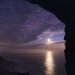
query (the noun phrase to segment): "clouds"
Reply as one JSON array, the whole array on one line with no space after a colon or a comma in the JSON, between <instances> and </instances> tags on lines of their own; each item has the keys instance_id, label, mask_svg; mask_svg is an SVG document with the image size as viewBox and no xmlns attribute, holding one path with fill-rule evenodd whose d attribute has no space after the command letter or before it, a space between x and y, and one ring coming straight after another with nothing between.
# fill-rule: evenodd
<instances>
[{"instance_id":1,"label":"clouds","mask_svg":"<svg viewBox=\"0 0 75 75\"><path fill-rule=\"evenodd\" d=\"M18 49L16 50L21 49L25 49L23 50L28 49L26 50L31 49L64 49L64 45L65 41L60 41L62 42L55 42L51 44L42 43L40 44L35 44L27 45L23 44L19 45L15 45L13 46L11 45L7 47L5 48L10 51L10 49Z\"/></svg>"},{"instance_id":2,"label":"clouds","mask_svg":"<svg viewBox=\"0 0 75 75\"><path fill-rule=\"evenodd\" d=\"M1 42L14 43L24 43L32 41L38 39L37 36L41 35L42 33L48 29L50 29L51 32L58 31L62 30L64 28L64 24L59 21L56 17L56 16L40 7L41 6L31 4L31 3L21 0L9 0L3 1L1 0L0 3L1 3L0 6L0 21L1 19L0 24L0 40Z\"/></svg>"}]
</instances>

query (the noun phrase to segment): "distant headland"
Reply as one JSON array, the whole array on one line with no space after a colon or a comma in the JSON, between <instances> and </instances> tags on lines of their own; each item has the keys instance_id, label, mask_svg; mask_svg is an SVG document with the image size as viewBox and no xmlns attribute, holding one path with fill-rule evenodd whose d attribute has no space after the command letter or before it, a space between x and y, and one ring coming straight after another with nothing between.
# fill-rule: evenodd
<instances>
[{"instance_id":1,"label":"distant headland","mask_svg":"<svg viewBox=\"0 0 75 75\"><path fill-rule=\"evenodd\" d=\"M25 68L21 65L13 62L11 61L6 60L2 57L0 55L0 75L30 75L30 74L25 72Z\"/></svg>"}]
</instances>

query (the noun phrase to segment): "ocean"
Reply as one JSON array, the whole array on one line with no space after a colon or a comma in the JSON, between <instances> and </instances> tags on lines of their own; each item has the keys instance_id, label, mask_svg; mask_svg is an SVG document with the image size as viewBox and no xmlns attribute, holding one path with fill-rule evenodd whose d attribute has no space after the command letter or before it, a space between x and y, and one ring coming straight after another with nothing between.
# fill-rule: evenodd
<instances>
[{"instance_id":1,"label":"ocean","mask_svg":"<svg viewBox=\"0 0 75 75\"><path fill-rule=\"evenodd\" d=\"M21 50L18 52L8 52L10 53L6 52L7 53L3 52L5 53L0 53L0 55L4 57L6 59L17 63L22 65L27 69L25 70L31 74L29 75L67 75L65 69L64 64L65 66L65 61L64 50L51 50L47 49L49 50L43 49L45 50L41 49L43 50L39 49L37 49L31 50L33 49L25 50L27 49L23 50L25 49Z\"/></svg>"}]
</instances>

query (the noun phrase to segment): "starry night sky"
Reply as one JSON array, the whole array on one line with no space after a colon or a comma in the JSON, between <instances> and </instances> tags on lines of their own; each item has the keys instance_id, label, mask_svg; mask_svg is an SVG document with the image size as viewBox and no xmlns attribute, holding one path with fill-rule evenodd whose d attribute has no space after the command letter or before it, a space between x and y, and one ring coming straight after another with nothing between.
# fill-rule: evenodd
<instances>
[{"instance_id":1,"label":"starry night sky","mask_svg":"<svg viewBox=\"0 0 75 75\"><path fill-rule=\"evenodd\" d=\"M62 47L64 43L64 39L63 41L65 33L64 32L65 24L60 21L55 15L48 11L42 8L38 5L36 4L32 4L27 1L21 0L0 0L0 47L4 45L4 46L7 45L7 46L12 45L22 46L29 45L42 44L47 42L47 39L51 39L54 43L58 43L61 44Z\"/></svg>"}]
</instances>

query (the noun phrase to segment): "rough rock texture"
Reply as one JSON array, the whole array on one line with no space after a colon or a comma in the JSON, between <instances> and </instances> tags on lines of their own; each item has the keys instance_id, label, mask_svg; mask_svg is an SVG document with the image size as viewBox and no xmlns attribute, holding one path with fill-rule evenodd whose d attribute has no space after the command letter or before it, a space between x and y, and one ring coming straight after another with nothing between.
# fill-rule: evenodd
<instances>
[{"instance_id":1,"label":"rough rock texture","mask_svg":"<svg viewBox=\"0 0 75 75\"><path fill-rule=\"evenodd\" d=\"M25 68L23 66L13 62L5 60L5 59L0 56L0 75L31 75L29 73L25 73Z\"/></svg>"},{"instance_id":2,"label":"rough rock texture","mask_svg":"<svg viewBox=\"0 0 75 75\"><path fill-rule=\"evenodd\" d=\"M49 11L54 13L60 20L66 24L65 32L65 36L64 39L66 40L65 47L66 45L65 54L66 64L65 65L66 71L68 75L75 75L75 45L74 47L75 43L75 34L74 36L75 32L75 4L74 0L24 0L26 1L30 1L31 3L38 4L45 9Z\"/></svg>"}]
</instances>

